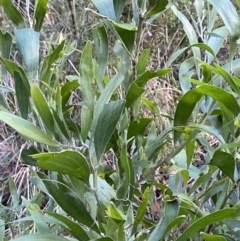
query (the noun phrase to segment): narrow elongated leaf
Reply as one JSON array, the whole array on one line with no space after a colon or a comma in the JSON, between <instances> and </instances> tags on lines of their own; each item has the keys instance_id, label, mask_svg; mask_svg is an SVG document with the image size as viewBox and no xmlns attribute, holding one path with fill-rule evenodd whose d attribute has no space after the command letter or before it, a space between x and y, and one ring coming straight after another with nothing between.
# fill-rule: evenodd
<instances>
[{"instance_id":1,"label":"narrow elongated leaf","mask_svg":"<svg viewBox=\"0 0 240 241\"><path fill-rule=\"evenodd\" d=\"M69 241L69 239L66 239L60 236L49 234L35 233L37 234L30 234L22 236L15 238L14 237L14 241L45 241L49 240L60 241Z\"/></svg>"},{"instance_id":2,"label":"narrow elongated leaf","mask_svg":"<svg viewBox=\"0 0 240 241\"><path fill-rule=\"evenodd\" d=\"M223 105L227 108L232 112L234 116L237 116L240 111L240 108L235 98L230 94L224 90L215 86L211 86L206 84L201 86L200 87L189 91L183 96L179 102L175 113L174 122L174 127L181 126L185 126L190 116L191 115L196 104L203 96L203 95L207 95L211 97L215 100ZM175 130L174 135L174 141L176 142L181 134Z\"/></svg>"},{"instance_id":3,"label":"narrow elongated leaf","mask_svg":"<svg viewBox=\"0 0 240 241\"><path fill-rule=\"evenodd\" d=\"M113 202L110 202L110 205L109 205L107 213L109 217L117 220L124 221L126 220L126 215L125 215L117 208Z\"/></svg>"},{"instance_id":4,"label":"narrow elongated leaf","mask_svg":"<svg viewBox=\"0 0 240 241\"><path fill-rule=\"evenodd\" d=\"M14 73L15 89L17 101L20 110L21 116L25 119L27 119L28 113L29 104L30 92L26 87L20 73L16 71Z\"/></svg>"},{"instance_id":5,"label":"narrow elongated leaf","mask_svg":"<svg viewBox=\"0 0 240 241\"><path fill-rule=\"evenodd\" d=\"M62 41L53 51L53 52L49 54L49 55L44 58L44 62L41 69L40 74L40 80L46 82L48 85L50 82L50 81L52 74L53 74L51 70L52 66L52 65L56 60L60 58L62 52L65 45L65 41Z\"/></svg>"},{"instance_id":6,"label":"narrow elongated leaf","mask_svg":"<svg viewBox=\"0 0 240 241\"><path fill-rule=\"evenodd\" d=\"M62 103L62 107L64 107L67 103L68 102L72 92L73 91L77 88L79 87L79 85L78 80L74 80L70 82L66 82L61 88Z\"/></svg>"},{"instance_id":7,"label":"narrow elongated leaf","mask_svg":"<svg viewBox=\"0 0 240 241\"><path fill-rule=\"evenodd\" d=\"M225 27L227 26L223 26L214 30L213 31L213 35L210 35L209 39L208 40L208 45L214 52L216 56L217 54L222 46L223 46L224 41L229 33L227 28ZM208 64L211 64L214 59L214 56L208 52L207 53L207 60Z\"/></svg>"},{"instance_id":8,"label":"narrow elongated leaf","mask_svg":"<svg viewBox=\"0 0 240 241\"><path fill-rule=\"evenodd\" d=\"M40 32L44 19L47 9L48 0L39 0L37 3L37 4L34 14L34 18L35 22L34 29L35 31Z\"/></svg>"},{"instance_id":9,"label":"narrow elongated leaf","mask_svg":"<svg viewBox=\"0 0 240 241\"><path fill-rule=\"evenodd\" d=\"M10 52L12 44L12 37L8 32L4 33L3 33L1 29L0 32L0 52L2 57L6 59L9 59L10 55ZM2 63L2 75L6 77L6 69L4 65Z\"/></svg>"},{"instance_id":10,"label":"narrow elongated leaf","mask_svg":"<svg viewBox=\"0 0 240 241\"><path fill-rule=\"evenodd\" d=\"M131 202L133 195L133 188L135 184L135 178L133 164L132 160L128 157L127 152L127 145L126 142L124 146L120 151L120 157L118 163L119 167L119 171L121 184L117 192L117 197L120 199L124 199L127 197Z\"/></svg>"},{"instance_id":11,"label":"narrow elongated leaf","mask_svg":"<svg viewBox=\"0 0 240 241\"><path fill-rule=\"evenodd\" d=\"M65 151L57 153L43 153L37 154L32 156L33 158L38 160L38 166L47 170L55 171L60 173L67 174L71 176L73 176L87 183L89 182L90 170L89 166L86 160L83 155L82 155L78 152L68 150L70 151Z\"/></svg>"},{"instance_id":12,"label":"narrow elongated leaf","mask_svg":"<svg viewBox=\"0 0 240 241\"><path fill-rule=\"evenodd\" d=\"M94 91L92 87L92 84L94 81L95 76L93 75L95 74L93 62L92 53L92 46L91 42L88 42L85 47L82 54L80 62L80 75L81 73L80 84L82 89L83 97L84 95L84 100L89 108L93 110L94 104Z\"/></svg>"},{"instance_id":13,"label":"narrow elongated leaf","mask_svg":"<svg viewBox=\"0 0 240 241\"><path fill-rule=\"evenodd\" d=\"M6 59L0 57L1 62L6 68L9 73L13 76L14 76L14 72L19 72L19 73L21 77L22 81L26 88L29 92L30 94L30 87L27 77L25 73L21 67L15 63ZM28 94L24 92L24 93L21 94Z\"/></svg>"},{"instance_id":14,"label":"narrow elongated leaf","mask_svg":"<svg viewBox=\"0 0 240 241\"><path fill-rule=\"evenodd\" d=\"M203 232L201 232L201 235L204 237L205 241L227 241L223 236L217 235L208 234Z\"/></svg>"},{"instance_id":15,"label":"narrow elongated leaf","mask_svg":"<svg viewBox=\"0 0 240 241\"><path fill-rule=\"evenodd\" d=\"M146 71L147 63L150 53L150 49L146 49L144 50L143 50L138 58L137 69L137 74L138 76L142 74Z\"/></svg>"},{"instance_id":16,"label":"narrow elongated leaf","mask_svg":"<svg viewBox=\"0 0 240 241\"><path fill-rule=\"evenodd\" d=\"M141 98L142 103L152 111L152 113L156 114L160 114L160 112L157 104L150 100L146 98Z\"/></svg>"},{"instance_id":17,"label":"narrow elongated leaf","mask_svg":"<svg viewBox=\"0 0 240 241\"><path fill-rule=\"evenodd\" d=\"M176 241L185 241L192 237L201 230L209 225L220 222L226 219L232 218L236 218L238 217L237 213L237 209L233 208L226 208L209 214L199 219L189 226L188 227L183 233L181 236L176 239Z\"/></svg>"},{"instance_id":18,"label":"narrow elongated leaf","mask_svg":"<svg viewBox=\"0 0 240 241\"><path fill-rule=\"evenodd\" d=\"M83 106L81 110L81 137L83 142L85 142L88 136L88 132L89 133L92 122L93 115L93 111L88 108L89 107Z\"/></svg>"},{"instance_id":19,"label":"narrow elongated leaf","mask_svg":"<svg viewBox=\"0 0 240 241\"><path fill-rule=\"evenodd\" d=\"M91 173L89 181L91 188L93 188L97 190L97 193L100 203L107 209L109 205L111 200L116 199L116 193L114 189L103 179L98 176L97 176L97 186L94 185L96 184L95 182L94 184L95 180L93 180L93 176Z\"/></svg>"},{"instance_id":20,"label":"narrow elongated leaf","mask_svg":"<svg viewBox=\"0 0 240 241\"><path fill-rule=\"evenodd\" d=\"M143 133L148 125L149 124L151 123L152 119L148 118L141 118L141 119L134 121L131 122L129 127L128 130L128 139L132 138L131 137L143 134Z\"/></svg>"},{"instance_id":21,"label":"narrow elongated leaf","mask_svg":"<svg viewBox=\"0 0 240 241\"><path fill-rule=\"evenodd\" d=\"M30 122L27 121L19 117L9 113L2 111L0 111L0 120L1 120L10 126L18 132L18 133L22 135L26 138L46 145L58 147L58 143L54 140L48 135L46 134Z\"/></svg>"},{"instance_id":22,"label":"narrow elongated leaf","mask_svg":"<svg viewBox=\"0 0 240 241\"><path fill-rule=\"evenodd\" d=\"M45 179L43 180L42 180L49 193L63 210L69 215L81 223L87 226L87 227L91 227L91 229L97 232L99 232L98 228L91 216L91 215L78 195L69 188L64 184L64 186L59 180L58 182Z\"/></svg>"},{"instance_id":23,"label":"narrow elongated leaf","mask_svg":"<svg viewBox=\"0 0 240 241\"><path fill-rule=\"evenodd\" d=\"M40 207L36 204L33 204L29 201L23 197L22 198L22 199L28 210L29 211L39 233L46 234L51 234L50 228L49 228L47 223L45 221L41 212L41 211Z\"/></svg>"},{"instance_id":24,"label":"narrow elongated leaf","mask_svg":"<svg viewBox=\"0 0 240 241\"><path fill-rule=\"evenodd\" d=\"M55 131L54 128L54 121L53 116L50 109L48 104L45 98L40 89L36 83L32 83L31 86L31 95L38 113L42 120L44 124L44 127L54 136Z\"/></svg>"},{"instance_id":25,"label":"narrow elongated leaf","mask_svg":"<svg viewBox=\"0 0 240 241\"><path fill-rule=\"evenodd\" d=\"M158 77L164 76L165 75L171 72L173 70L169 69L164 69L162 70L161 70L154 72L148 70L146 71L136 79L135 83L140 87L144 87L147 82L153 78Z\"/></svg>"},{"instance_id":26,"label":"narrow elongated leaf","mask_svg":"<svg viewBox=\"0 0 240 241\"><path fill-rule=\"evenodd\" d=\"M113 2L116 18L117 22L118 22L120 18L125 6L126 0L113 0Z\"/></svg>"},{"instance_id":27,"label":"narrow elongated leaf","mask_svg":"<svg viewBox=\"0 0 240 241\"><path fill-rule=\"evenodd\" d=\"M234 182L234 178L235 162L234 158L231 154L218 150L214 153L214 155L212 159L209 164L209 165L213 165L217 166L220 170Z\"/></svg>"},{"instance_id":28,"label":"narrow elongated leaf","mask_svg":"<svg viewBox=\"0 0 240 241\"><path fill-rule=\"evenodd\" d=\"M195 30L194 29L192 25L186 17L186 16L181 13L183 12L178 11L174 4L172 7L171 6L173 12L182 23L184 28L184 31L186 34L190 43L190 45L193 45L198 43L198 37ZM201 57L200 49L198 48L194 48L192 49L193 53L195 62L196 70L197 68L197 72L199 75L200 69L198 65L198 62Z\"/></svg>"},{"instance_id":29,"label":"narrow elongated leaf","mask_svg":"<svg viewBox=\"0 0 240 241\"><path fill-rule=\"evenodd\" d=\"M94 140L97 158L99 161L103 153L114 131L116 125L119 119L123 109L125 102L124 100L118 100L120 101L112 102L106 104L103 110L100 114L98 120L94 134Z\"/></svg>"},{"instance_id":30,"label":"narrow elongated leaf","mask_svg":"<svg viewBox=\"0 0 240 241\"><path fill-rule=\"evenodd\" d=\"M162 1L155 0L151 0L149 1L150 5L149 8L150 8L147 13L146 16L150 16L160 13L165 10L166 7L169 1L167 0L160 0Z\"/></svg>"},{"instance_id":31,"label":"narrow elongated leaf","mask_svg":"<svg viewBox=\"0 0 240 241\"><path fill-rule=\"evenodd\" d=\"M15 33L16 39L18 46L20 52L22 56L25 70L29 81L32 81L38 79L37 73L38 75L39 59L39 33L30 28L23 28L25 29L16 30Z\"/></svg>"},{"instance_id":32,"label":"narrow elongated leaf","mask_svg":"<svg viewBox=\"0 0 240 241\"><path fill-rule=\"evenodd\" d=\"M130 107L134 101L138 99L138 97L140 97L145 90L144 88L140 87L134 82L133 82L128 91L126 98L126 108Z\"/></svg>"},{"instance_id":33,"label":"narrow elongated leaf","mask_svg":"<svg viewBox=\"0 0 240 241\"><path fill-rule=\"evenodd\" d=\"M103 26L93 30L93 34L95 47L97 55L97 63L99 67L100 78L103 78L104 74L106 70L108 58L108 38L106 30L107 29Z\"/></svg>"},{"instance_id":34,"label":"narrow elongated leaf","mask_svg":"<svg viewBox=\"0 0 240 241\"><path fill-rule=\"evenodd\" d=\"M240 32L240 21L239 16L233 4L230 0L217 0L219 1L212 0L208 0L214 7L218 13L221 17L225 25L228 29L230 34L233 38L239 38Z\"/></svg>"},{"instance_id":35,"label":"narrow elongated leaf","mask_svg":"<svg viewBox=\"0 0 240 241\"><path fill-rule=\"evenodd\" d=\"M139 224L140 224L146 213L146 210L148 203L150 195L150 193L149 188L146 188L146 190L144 192L142 201L139 206L136 216L134 220L133 228L132 229L131 236L135 234L137 232L137 228Z\"/></svg>"},{"instance_id":36,"label":"narrow elongated leaf","mask_svg":"<svg viewBox=\"0 0 240 241\"><path fill-rule=\"evenodd\" d=\"M179 211L179 205L178 200L174 199L175 200L170 200L165 202L165 206L164 211L165 216L162 219L156 226L150 235L148 241L158 241L163 239L167 231L168 226L171 225L172 227L172 223L171 222L176 219Z\"/></svg>"},{"instance_id":37,"label":"narrow elongated leaf","mask_svg":"<svg viewBox=\"0 0 240 241\"><path fill-rule=\"evenodd\" d=\"M101 15L105 16L110 19L114 21L118 21L117 20L114 7L113 2L113 0L92 0L92 1L98 10Z\"/></svg>"},{"instance_id":38,"label":"narrow elongated leaf","mask_svg":"<svg viewBox=\"0 0 240 241\"><path fill-rule=\"evenodd\" d=\"M25 22L23 16L21 14L15 7L10 0L0 0L0 5L2 5L4 12L15 25L19 28L24 28L25 26Z\"/></svg>"},{"instance_id":39,"label":"narrow elongated leaf","mask_svg":"<svg viewBox=\"0 0 240 241\"><path fill-rule=\"evenodd\" d=\"M124 76L123 74L119 72L113 77L104 89L99 98L95 108L94 114L94 118L93 122L92 131L94 133L96 126L97 122L98 124L98 119L100 114L103 110L105 105L110 99L113 93L117 88L123 81L124 80Z\"/></svg>"},{"instance_id":40,"label":"narrow elongated leaf","mask_svg":"<svg viewBox=\"0 0 240 241\"><path fill-rule=\"evenodd\" d=\"M80 241L89 241L89 237L83 228L77 223L64 216L57 213L47 212L47 214L55 218L55 219L60 221L59 224L60 225L70 233L76 238ZM67 224L67 229L66 227L62 225L63 222L66 226Z\"/></svg>"}]
</instances>

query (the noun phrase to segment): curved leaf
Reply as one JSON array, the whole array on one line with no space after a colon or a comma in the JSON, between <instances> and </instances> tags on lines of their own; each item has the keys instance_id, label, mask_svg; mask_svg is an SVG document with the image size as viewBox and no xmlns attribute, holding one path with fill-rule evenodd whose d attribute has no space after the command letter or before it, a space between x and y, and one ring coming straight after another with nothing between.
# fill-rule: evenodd
<instances>
[{"instance_id":1,"label":"curved leaf","mask_svg":"<svg viewBox=\"0 0 240 241\"><path fill-rule=\"evenodd\" d=\"M4 12L18 28L24 28L25 26L25 24L23 16L21 14L15 7L10 0L0 0L0 5L2 5Z\"/></svg>"},{"instance_id":2,"label":"curved leaf","mask_svg":"<svg viewBox=\"0 0 240 241\"><path fill-rule=\"evenodd\" d=\"M69 151L65 151L57 153L43 153L32 155L33 158L38 160L38 166L44 169L54 171L61 173L70 175L75 177L83 181L88 184L89 180L90 173L90 169L88 164L86 160L83 155L82 156L79 152L73 151L67 150Z\"/></svg>"},{"instance_id":3,"label":"curved leaf","mask_svg":"<svg viewBox=\"0 0 240 241\"><path fill-rule=\"evenodd\" d=\"M99 161L114 131L116 125L119 119L125 104L125 100L118 100L120 101L111 102L105 105L104 109L103 110L100 114L97 122L96 127L94 134L94 140L97 158Z\"/></svg>"},{"instance_id":4,"label":"curved leaf","mask_svg":"<svg viewBox=\"0 0 240 241\"><path fill-rule=\"evenodd\" d=\"M239 16L233 4L230 0L208 0L214 7L218 13L221 17L225 25L228 29L231 36L235 38L239 38L240 32L240 21Z\"/></svg>"},{"instance_id":5,"label":"curved leaf","mask_svg":"<svg viewBox=\"0 0 240 241\"><path fill-rule=\"evenodd\" d=\"M46 134L30 122L21 118L10 113L4 112L5 111L0 111L0 120L1 120L10 126L14 129L20 134L24 136L25 138L44 144L51 146L58 147L58 143L54 140L48 135Z\"/></svg>"},{"instance_id":6,"label":"curved leaf","mask_svg":"<svg viewBox=\"0 0 240 241\"><path fill-rule=\"evenodd\" d=\"M43 94L40 89L36 83L32 83L31 86L31 95L35 106L38 112L38 113L42 120L44 124L44 127L54 136L55 131L54 128L54 121L53 116L51 112L48 104Z\"/></svg>"},{"instance_id":7,"label":"curved leaf","mask_svg":"<svg viewBox=\"0 0 240 241\"><path fill-rule=\"evenodd\" d=\"M37 73L38 75L39 59L39 33L30 28L23 28L25 29L20 29L15 31L16 40L19 48L19 50L22 56L26 73L29 81L32 81L38 79Z\"/></svg>"},{"instance_id":8,"label":"curved leaf","mask_svg":"<svg viewBox=\"0 0 240 241\"><path fill-rule=\"evenodd\" d=\"M236 218L238 217L237 213L237 209L233 208L227 208L214 212L199 219L189 226L188 227L183 233L181 236L176 239L176 241L185 241L192 237L201 230L209 225L222 221L229 218Z\"/></svg>"},{"instance_id":9,"label":"curved leaf","mask_svg":"<svg viewBox=\"0 0 240 241\"><path fill-rule=\"evenodd\" d=\"M231 94L224 90L218 87L205 84L195 89L189 91L182 97L177 106L174 119L174 127L180 126L184 126L186 125L188 120L191 115L196 104L203 96L203 95L207 95L211 97L219 103L223 105L231 111L235 117L239 114L240 110L238 103L235 98ZM181 134L175 130L174 135L174 139L175 143L176 143Z\"/></svg>"},{"instance_id":10,"label":"curved leaf","mask_svg":"<svg viewBox=\"0 0 240 241\"><path fill-rule=\"evenodd\" d=\"M47 10L48 0L41 0L37 2L37 4L34 14L35 23L34 30L38 32L40 32L44 19L45 15Z\"/></svg>"}]
</instances>

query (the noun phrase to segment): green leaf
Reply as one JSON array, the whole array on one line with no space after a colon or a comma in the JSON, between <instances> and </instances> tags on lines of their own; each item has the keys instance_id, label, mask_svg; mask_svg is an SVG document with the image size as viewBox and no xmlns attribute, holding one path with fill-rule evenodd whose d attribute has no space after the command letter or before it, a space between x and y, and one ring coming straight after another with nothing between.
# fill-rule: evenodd
<instances>
[{"instance_id":1,"label":"green leaf","mask_svg":"<svg viewBox=\"0 0 240 241\"><path fill-rule=\"evenodd\" d=\"M95 48L97 56L97 62L99 69L100 74L100 78L102 79L105 73L107 65L108 57L108 38L106 30L107 29L103 26L96 29L93 29L93 33Z\"/></svg>"},{"instance_id":2,"label":"green leaf","mask_svg":"<svg viewBox=\"0 0 240 241\"><path fill-rule=\"evenodd\" d=\"M149 188L145 188L147 189L145 190L143 195L142 202L141 202L137 211L136 218L135 216L134 223L132 229L131 236L135 234L137 231L138 225L139 225L146 214L146 211L150 195L150 191Z\"/></svg>"},{"instance_id":3,"label":"green leaf","mask_svg":"<svg viewBox=\"0 0 240 241\"><path fill-rule=\"evenodd\" d=\"M140 87L134 82L133 82L130 87L127 93L126 98L126 106L124 107L128 108L132 105L134 101L138 99L138 97L142 95L143 92L144 94L145 89L141 87Z\"/></svg>"},{"instance_id":4,"label":"green leaf","mask_svg":"<svg viewBox=\"0 0 240 241\"><path fill-rule=\"evenodd\" d=\"M90 41L88 41L83 51L80 62L80 74L81 72L80 84L81 86L84 99L88 107L88 108L93 110L94 106L94 91L92 87L92 83L93 83L95 78L94 73L95 73L94 68L92 54L92 45Z\"/></svg>"},{"instance_id":5,"label":"green leaf","mask_svg":"<svg viewBox=\"0 0 240 241\"><path fill-rule=\"evenodd\" d=\"M98 122L98 119L100 114L103 110L105 106L110 99L112 95L119 85L123 82L124 78L124 75L120 72L119 72L113 77L112 77L110 81L104 89L101 94L97 102L95 107L93 124L92 129L93 134L95 131L96 126Z\"/></svg>"},{"instance_id":6,"label":"green leaf","mask_svg":"<svg viewBox=\"0 0 240 241\"><path fill-rule=\"evenodd\" d=\"M0 0L0 5L2 5L4 12L15 25L19 28L24 28L25 26L25 24L23 16L21 14L15 7L10 0Z\"/></svg>"},{"instance_id":7,"label":"green leaf","mask_svg":"<svg viewBox=\"0 0 240 241\"><path fill-rule=\"evenodd\" d=\"M234 176L235 166L235 162L234 158L231 154L218 150L214 153L214 154L209 164L209 165L213 165L217 166L220 170L234 182Z\"/></svg>"},{"instance_id":8,"label":"green leaf","mask_svg":"<svg viewBox=\"0 0 240 241\"><path fill-rule=\"evenodd\" d=\"M214 34L212 36L211 34L208 40L208 43L207 43L210 48L214 51L215 55L219 52L220 49L223 45L224 41L229 33L226 27L227 26L222 26L222 27L214 29L212 33ZM211 64L214 59L214 56L208 52L207 53L207 63L210 64Z\"/></svg>"},{"instance_id":9,"label":"green leaf","mask_svg":"<svg viewBox=\"0 0 240 241\"><path fill-rule=\"evenodd\" d=\"M151 118L141 118L141 119L134 121L131 122L129 127L128 130L128 134L127 138L129 139L133 137L134 136L140 135L143 134L143 133L148 125L149 124L153 121L152 120Z\"/></svg>"},{"instance_id":10,"label":"green leaf","mask_svg":"<svg viewBox=\"0 0 240 241\"><path fill-rule=\"evenodd\" d=\"M142 103L149 108L152 112L152 113L156 114L160 114L159 108L158 108L157 104L150 100L146 98L141 98Z\"/></svg>"},{"instance_id":11,"label":"green leaf","mask_svg":"<svg viewBox=\"0 0 240 241\"><path fill-rule=\"evenodd\" d=\"M112 21L109 21L109 22L112 26L116 32L121 41L124 45L130 54L131 53L132 53L134 47L135 39L136 30L137 30L136 26L129 24L118 24Z\"/></svg>"},{"instance_id":12,"label":"green leaf","mask_svg":"<svg viewBox=\"0 0 240 241\"><path fill-rule=\"evenodd\" d=\"M89 107L83 106L81 110L81 137L83 142L85 142L88 136L88 132L89 133L92 122L93 116L93 111L88 108Z\"/></svg>"},{"instance_id":13,"label":"green leaf","mask_svg":"<svg viewBox=\"0 0 240 241\"><path fill-rule=\"evenodd\" d=\"M89 183L90 169L88 163L83 155L78 152L74 151L67 150L67 151L48 153L43 153L32 155L33 158L38 160L38 166L44 169L53 171L68 175L73 176L83 181L88 184Z\"/></svg>"},{"instance_id":14,"label":"green leaf","mask_svg":"<svg viewBox=\"0 0 240 241\"><path fill-rule=\"evenodd\" d=\"M39 0L37 3L37 5L35 9L34 16L35 23L34 26L34 30L38 32L40 32L45 16L47 10L48 0Z\"/></svg>"},{"instance_id":15,"label":"green leaf","mask_svg":"<svg viewBox=\"0 0 240 241\"><path fill-rule=\"evenodd\" d=\"M148 70L146 71L136 79L135 83L140 87L144 87L147 82L153 78L158 77L160 77L165 75L171 72L173 70L169 69L162 69L164 70L159 70L155 72L153 72Z\"/></svg>"},{"instance_id":16,"label":"green leaf","mask_svg":"<svg viewBox=\"0 0 240 241\"><path fill-rule=\"evenodd\" d=\"M116 199L116 193L114 189L104 180L98 176L97 177L97 186L96 188L93 182L96 180L93 180L93 175L90 175L90 180L89 178L91 188L95 188L97 189L97 193L100 203L107 209L109 205L111 200Z\"/></svg>"},{"instance_id":17,"label":"green leaf","mask_svg":"<svg viewBox=\"0 0 240 241\"><path fill-rule=\"evenodd\" d=\"M185 241L192 237L201 230L205 228L209 225L220 222L226 219L232 218L236 218L238 217L237 213L237 209L233 208L226 208L221 210L220 210L209 214L201 218L194 222L189 226L187 228L180 237L177 238L176 241Z\"/></svg>"},{"instance_id":18,"label":"green leaf","mask_svg":"<svg viewBox=\"0 0 240 241\"><path fill-rule=\"evenodd\" d=\"M239 16L233 4L230 0L217 0L219 1L212 0L208 0L214 7L222 19L225 25L228 29L231 36L235 39L239 38L240 32L240 21Z\"/></svg>"},{"instance_id":19,"label":"green leaf","mask_svg":"<svg viewBox=\"0 0 240 241\"><path fill-rule=\"evenodd\" d=\"M32 83L31 86L31 95L35 106L38 112L38 113L42 120L44 124L44 126L48 131L50 133L54 136L55 132L54 125L54 121L53 116L49 107L49 105L46 100L43 94L38 86L38 84L34 83Z\"/></svg>"},{"instance_id":20,"label":"green leaf","mask_svg":"<svg viewBox=\"0 0 240 241\"><path fill-rule=\"evenodd\" d=\"M16 39L18 46L20 52L22 56L25 70L29 81L37 80L38 78L39 58L39 33L30 28L26 28L24 29L16 30L15 33Z\"/></svg>"},{"instance_id":21,"label":"green leaf","mask_svg":"<svg viewBox=\"0 0 240 241\"><path fill-rule=\"evenodd\" d=\"M45 241L49 240L60 241L69 241L69 239L66 239L60 236L49 234L36 233L34 234L30 234L21 236L13 239L15 241Z\"/></svg>"},{"instance_id":22,"label":"green leaf","mask_svg":"<svg viewBox=\"0 0 240 241\"><path fill-rule=\"evenodd\" d=\"M127 143L125 143L123 147L122 147L120 151L120 155L118 163L119 167L119 171L120 179L121 183L117 191L117 195L118 199L125 199L127 196L128 200L132 201L133 196L134 192L135 180L135 176L134 171L133 162L129 156L128 157Z\"/></svg>"},{"instance_id":23,"label":"green leaf","mask_svg":"<svg viewBox=\"0 0 240 241\"><path fill-rule=\"evenodd\" d=\"M168 5L169 1L167 0L160 0L162 1L156 0L149 0L149 8L150 8L147 13L146 16L149 16L147 17L163 12L165 10L167 5Z\"/></svg>"},{"instance_id":24,"label":"green leaf","mask_svg":"<svg viewBox=\"0 0 240 241\"><path fill-rule=\"evenodd\" d=\"M112 0L92 0L92 1L98 10L101 15L105 16L110 19L114 21L117 21L116 14L115 16L115 11L114 7L113 2Z\"/></svg>"},{"instance_id":25,"label":"green leaf","mask_svg":"<svg viewBox=\"0 0 240 241\"><path fill-rule=\"evenodd\" d=\"M172 221L176 219L179 211L179 204L177 199L173 199L165 202L164 212L164 216L160 222L156 225L149 237L148 241L158 241L163 239L167 232L169 224L172 228Z\"/></svg>"},{"instance_id":26,"label":"green leaf","mask_svg":"<svg viewBox=\"0 0 240 241\"><path fill-rule=\"evenodd\" d=\"M144 49L141 53L138 58L137 67L136 65L137 72L137 76L141 75L142 74L146 71L147 63L150 53L150 49Z\"/></svg>"},{"instance_id":27,"label":"green leaf","mask_svg":"<svg viewBox=\"0 0 240 241\"><path fill-rule=\"evenodd\" d=\"M30 122L27 121L19 117L9 113L2 111L0 111L0 120L1 120L10 126L14 129L20 134L24 136L25 138L44 144L51 146L58 147L58 143L54 140L48 135L46 134Z\"/></svg>"},{"instance_id":28,"label":"green leaf","mask_svg":"<svg viewBox=\"0 0 240 241\"><path fill-rule=\"evenodd\" d=\"M124 9L126 2L126 0L113 0L113 3L116 17L116 21L119 22L119 20Z\"/></svg>"},{"instance_id":29,"label":"green leaf","mask_svg":"<svg viewBox=\"0 0 240 241\"><path fill-rule=\"evenodd\" d=\"M44 58L44 60L40 73L40 77L39 79L44 82L48 84L49 84L51 79L52 75L53 74L51 69L53 64L55 63L55 61L59 59L62 53L63 49L65 45L65 41L62 41L54 50L54 51Z\"/></svg>"},{"instance_id":30,"label":"green leaf","mask_svg":"<svg viewBox=\"0 0 240 241\"><path fill-rule=\"evenodd\" d=\"M223 105L227 108L232 112L234 116L237 116L240 111L240 108L235 98L230 94L226 91L218 87L205 84L195 89L189 91L182 97L177 106L174 119L174 127L180 126L184 126L186 125L188 120L191 115L196 104L203 96L203 95L207 95L211 97L215 100ZM175 130L174 135L174 142L176 143L181 134Z\"/></svg>"},{"instance_id":31,"label":"green leaf","mask_svg":"<svg viewBox=\"0 0 240 241\"><path fill-rule=\"evenodd\" d=\"M38 153L39 153L35 146L32 146L27 149L23 149L21 153L21 158L23 163L29 165L33 166L37 166L37 161L30 156Z\"/></svg>"},{"instance_id":32,"label":"green leaf","mask_svg":"<svg viewBox=\"0 0 240 241\"><path fill-rule=\"evenodd\" d=\"M29 201L23 197L22 198L23 202L26 206L28 210L28 211L33 219L34 223L35 224L37 229L39 233L50 234L51 232L49 227L47 223L46 223L40 208L37 204L33 204Z\"/></svg>"},{"instance_id":33,"label":"green leaf","mask_svg":"<svg viewBox=\"0 0 240 241\"><path fill-rule=\"evenodd\" d=\"M198 37L195 30L194 29L192 25L186 17L186 16L181 13L175 6L174 4L172 7L171 6L173 12L176 16L182 23L184 28L184 31L187 36L190 43L190 45L194 45L198 43ZM197 70L198 75L200 71L199 65L199 61L201 58L201 53L199 48L193 48L192 50L193 52L195 65Z\"/></svg>"},{"instance_id":34,"label":"green leaf","mask_svg":"<svg viewBox=\"0 0 240 241\"><path fill-rule=\"evenodd\" d=\"M121 114L124 107L125 101L123 100L118 100L120 101L111 102L105 105L104 109L103 110L100 114L97 122L96 127L94 134L94 142L96 151L97 159L100 160L101 156L103 153L114 131L116 125L119 119Z\"/></svg>"},{"instance_id":35,"label":"green leaf","mask_svg":"<svg viewBox=\"0 0 240 241\"><path fill-rule=\"evenodd\" d=\"M122 221L125 221L127 217L117 208L113 202L110 202L107 212L108 216L114 219Z\"/></svg>"},{"instance_id":36,"label":"green leaf","mask_svg":"<svg viewBox=\"0 0 240 241\"><path fill-rule=\"evenodd\" d=\"M14 73L15 89L17 100L18 105L20 110L21 116L25 119L27 119L28 115L29 104L30 92L26 87L20 73L16 71Z\"/></svg>"},{"instance_id":37,"label":"green leaf","mask_svg":"<svg viewBox=\"0 0 240 241\"><path fill-rule=\"evenodd\" d=\"M64 107L67 103L72 93L72 91L73 91L79 87L79 85L78 80L72 80L74 81L64 83L64 84L61 88L62 103L62 107Z\"/></svg>"},{"instance_id":38,"label":"green leaf","mask_svg":"<svg viewBox=\"0 0 240 241\"><path fill-rule=\"evenodd\" d=\"M1 29L0 32L0 52L2 57L6 59L9 59L10 55L10 52L12 44L12 37L8 32L4 33L3 33ZM2 75L6 77L6 69L2 63L3 70L2 68Z\"/></svg>"},{"instance_id":39,"label":"green leaf","mask_svg":"<svg viewBox=\"0 0 240 241\"><path fill-rule=\"evenodd\" d=\"M2 63L6 68L9 73L13 76L14 76L14 72L19 72L20 75L23 83L28 91L30 92L30 87L27 77L25 73L21 67L15 63L6 59L0 57L0 59ZM24 93L25 95L25 92Z\"/></svg>"},{"instance_id":40,"label":"green leaf","mask_svg":"<svg viewBox=\"0 0 240 241\"><path fill-rule=\"evenodd\" d=\"M54 221L60 225L70 233L76 238L80 241L89 241L89 237L83 228L77 223L64 216L57 213L55 213L47 212L47 214L53 217L57 220L60 220L58 221ZM61 224L64 223L65 225Z\"/></svg>"},{"instance_id":41,"label":"green leaf","mask_svg":"<svg viewBox=\"0 0 240 241\"><path fill-rule=\"evenodd\" d=\"M89 214L89 210L86 209L85 205L80 198L77 193L64 184L61 183L61 179L59 175L58 176L59 181L53 181L46 179L42 180L49 193L57 203L67 214L71 216L79 222L85 225L98 233L99 233L99 230L95 222L92 218L90 212Z\"/></svg>"},{"instance_id":42,"label":"green leaf","mask_svg":"<svg viewBox=\"0 0 240 241\"><path fill-rule=\"evenodd\" d=\"M215 235L209 234L203 232L199 233L204 237L205 241L225 241L227 240L223 237L219 235Z\"/></svg>"}]
</instances>

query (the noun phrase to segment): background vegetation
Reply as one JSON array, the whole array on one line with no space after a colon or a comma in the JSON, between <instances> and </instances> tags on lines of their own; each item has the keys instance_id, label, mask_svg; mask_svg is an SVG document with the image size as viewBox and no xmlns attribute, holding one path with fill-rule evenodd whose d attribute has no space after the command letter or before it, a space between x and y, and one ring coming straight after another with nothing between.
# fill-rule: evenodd
<instances>
[{"instance_id":1,"label":"background vegetation","mask_svg":"<svg viewBox=\"0 0 240 241\"><path fill-rule=\"evenodd\" d=\"M120 240L180 241L193 240L240 240L239 197L239 130L240 126L239 85L240 62L238 51L240 28L239 1L221 0L170 1L164 0L97 0L87 1L75 0L61 1L56 0L20 1L0 0L1 10L0 49L1 72L0 91L0 192L0 240L81 240Z\"/></svg>"}]
</instances>

